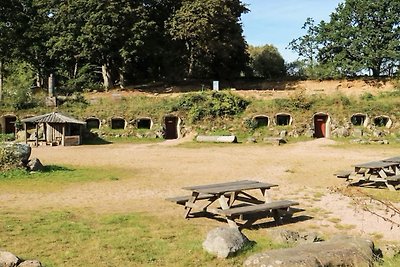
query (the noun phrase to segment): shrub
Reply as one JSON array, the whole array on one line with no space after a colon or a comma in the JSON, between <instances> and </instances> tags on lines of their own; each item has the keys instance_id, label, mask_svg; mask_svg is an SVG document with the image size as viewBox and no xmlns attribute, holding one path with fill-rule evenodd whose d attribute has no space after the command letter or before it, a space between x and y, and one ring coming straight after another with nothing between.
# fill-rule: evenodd
<instances>
[{"instance_id":1,"label":"shrub","mask_svg":"<svg viewBox=\"0 0 400 267\"><path fill-rule=\"evenodd\" d=\"M7 146L2 146L0 143L0 171L5 171L17 168L18 166L19 160L18 156L9 149L7 149Z\"/></svg>"},{"instance_id":2,"label":"shrub","mask_svg":"<svg viewBox=\"0 0 400 267\"><path fill-rule=\"evenodd\" d=\"M195 122L200 120L206 117L212 117L212 118L228 116L233 116L238 114L244 111L249 104L247 100L242 99L242 98L231 93L224 92L220 92L212 91L213 92L194 93L186 95L181 97L176 104L172 107L171 111L175 111L182 110L188 112L188 117L191 122Z\"/></svg>"}]
</instances>

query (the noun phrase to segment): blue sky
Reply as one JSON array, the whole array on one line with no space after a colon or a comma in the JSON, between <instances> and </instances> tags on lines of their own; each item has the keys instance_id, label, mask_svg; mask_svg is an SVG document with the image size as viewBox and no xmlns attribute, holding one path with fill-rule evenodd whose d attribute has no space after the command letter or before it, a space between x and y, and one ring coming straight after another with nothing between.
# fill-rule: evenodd
<instances>
[{"instance_id":1,"label":"blue sky","mask_svg":"<svg viewBox=\"0 0 400 267\"><path fill-rule=\"evenodd\" d=\"M297 59L297 55L290 50L286 48L290 41L305 34L301 28L308 17L312 17L316 23L322 20L328 21L330 15L340 3L344 2L344 0L282 0L278 1L274 0L242 0L242 2L248 5L250 12L242 16L242 21L245 38L249 44L259 46L267 44L271 44L277 47L286 62L291 62Z\"/></svg>"}]
</instances>

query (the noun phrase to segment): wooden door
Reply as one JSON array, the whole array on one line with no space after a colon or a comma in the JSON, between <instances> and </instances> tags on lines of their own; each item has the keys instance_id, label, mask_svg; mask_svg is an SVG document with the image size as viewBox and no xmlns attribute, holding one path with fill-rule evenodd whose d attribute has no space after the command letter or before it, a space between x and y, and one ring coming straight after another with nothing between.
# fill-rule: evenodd
<instances>
[{"instance_id":1,"label":"wooden door","mask_svg":"<svg viewBox=\"0 0 400 267\"><path fill-rule=\"evenodd\" d=\"M15 133L15 129L16 117L10 116L9 117L5 117L5 133L8 134L13 134Z\"/></svg>"},{"instance_id":2,"label":"wooden door","mask_svg":"<svg viewBox=\"0 0 400 267\"><path fill-rule=\"evenodd\" d=\"M165 139L177 139L178 137L178 118L176 117L170 116L165 118Z\"/></svg>"},{"instance_id":3,"label":"wooden door","mask_svg":"<svg viewBox=\"0 0 400 267\"><path fill-rule=\"evenodd\" d=\"M314 118L314 128L315 130L314 137L319 138L324 138L326 135L326 125L328 116L326 115L315 115Z\"/></svg>"}]
</instances>

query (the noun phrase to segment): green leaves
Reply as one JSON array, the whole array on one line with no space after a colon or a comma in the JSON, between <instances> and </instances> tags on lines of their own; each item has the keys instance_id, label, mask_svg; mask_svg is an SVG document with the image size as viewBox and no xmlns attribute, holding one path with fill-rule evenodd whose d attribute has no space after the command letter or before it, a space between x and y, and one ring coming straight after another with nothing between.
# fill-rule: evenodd
<instances>
[{"instance_id":1,"label":"green leaves","mask_svg":"<svg viewBox=\"0 0 400 267\"><path fill-rule=\"evenodd\" d=\"M195 93L189 94L181 97L177 102L172 108L172 111L183 110L188 111L188 116L191 122L195 122L200 120L206 117L214 117L212 118L220 117L236 115L244 111L249 104L249 102L233 94L224 92L214 92Z\"/></svg>"},{"instance_id":2,"label":"green leaves","mask_svg":"<svg viewBox=\"0 0 400 267\"><path fill-rule=\"evenodd\" d=\"M384 0L380 1L358 0L346 0L343 4L339 4L335 11L331 15L329 23L322 21L316 26L312 25L312 20L307 20L305 25L308 30L306 35L293 41L289 46L301 56L309 60L317 59L317 63L325 68L330 69L330 77L334 77L336 72L342 76L353 76L363 74L369 71L376 77L384 75L393 75L399 63L400 53L400 20L398 14L400 14L400 3L396 1ZM312 67L317 64L311 64Z\"/></svg>"}]
</instances>

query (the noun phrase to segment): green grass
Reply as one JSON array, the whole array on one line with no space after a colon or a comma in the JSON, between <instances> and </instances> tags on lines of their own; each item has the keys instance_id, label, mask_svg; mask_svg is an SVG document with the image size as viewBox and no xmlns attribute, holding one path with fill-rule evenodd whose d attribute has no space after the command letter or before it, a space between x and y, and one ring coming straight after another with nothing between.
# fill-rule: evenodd
<instances>
[{"instance_id":1,"label":"green grass","mask_svg":"<svg viewBox=\"0 0 400 267\"><path fill-rule=\"evenodd\" d=\"M252 254L270 248L277 248L282 246L270 242L266 237L254 231L246 233L250 239L257 241L255 245L248 248L234 257L224 260L219 259L205 252L202 248L206 233L204 227L175 218L161 218L141 213L102 215L91 214L86 211L64 211L35 212L30 214L10 213L3 213L0 219L1 242L6 250L26 259L37 258L47 267L58 266L242 266L243 261Z\"/></svg>"},{"instance_id":2,"label":"green grass","mask_svg":"<svg viewBox=\"0 0 400 267\"><path fill-rule=\"evenodd\" d=\"M28 172L23 169L18 169L4 172L0 172L0 187L5 191L9 190L28 191L45 191L58 190L63 186L67 186L73 184L77 184L85 182L115 180L120 180L132 174L130 171L124 169L110 168L102 167L104 168L77 168L69 166L65 167L66 166L47 165L43 171L37 172Z\"/></svg>"},{"instance_id":3,"label":"green grass","mask_svg":"<svg viewBox=\"0 0 400 267\"><path fill-rule=\"evenodd\" d=\"M362 188L363 191L369 195L377 199L388 201L396 203L400 203L400 195L398 191L389 191L388 189L384 188L385 189Z\"/></svg>"}]
</instances>

